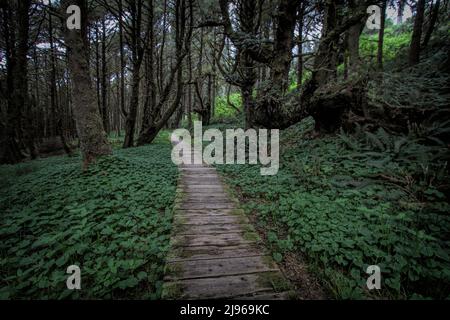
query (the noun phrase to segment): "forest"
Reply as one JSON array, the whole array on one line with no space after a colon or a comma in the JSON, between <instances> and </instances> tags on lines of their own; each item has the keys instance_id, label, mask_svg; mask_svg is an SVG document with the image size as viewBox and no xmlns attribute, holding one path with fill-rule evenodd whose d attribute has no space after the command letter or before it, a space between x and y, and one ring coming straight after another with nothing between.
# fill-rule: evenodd
<instances>
[{"instance_id":1,"label":"forest","mask_svg":"<svg viewBox=\"0 0 450 320\"><path fill-rule=\"evenodd\" d=\"M450 18L450 0L4 0L0 2L0 299L187 299L234 298L407 300L408 299L450 299ZM262 176L258 164L177 166L171 159L173 130L181 128L191 132L200 120L204 130L260 129L279 130L279 171L274 176ZM73 265L81 267L82 289L69 288L66 269ZM374 289L369 286L369 265L381 270L381 281ZM243 273L246 285L237 280Z\"/></svg>"}]
</instances>

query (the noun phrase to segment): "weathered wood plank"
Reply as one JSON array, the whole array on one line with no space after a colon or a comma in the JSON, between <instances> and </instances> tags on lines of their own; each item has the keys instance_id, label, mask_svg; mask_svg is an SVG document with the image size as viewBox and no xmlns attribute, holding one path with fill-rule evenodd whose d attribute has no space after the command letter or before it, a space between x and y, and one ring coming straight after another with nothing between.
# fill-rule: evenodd
<instances>
[{"instance_id":1,"label":"weathered wood plank","mask_svg":"<svg viewBox=\"0 0 450 320\"><path fill-rule=\"evenodd\" d=\"M223 208L225 209L183 209L181 208L177 210L177 214L192 216L198 216L196 215L204 216L209 215L213 216L220 215L233 216L237 216L239 215L235 209Z\"/></svg>"},{"instance_id":2,"label":"weathered wood plank","mask_svg":"<svg viewBox=\"0 0 450 320\"><path fill-rule=\"evenodd\" d=\"M273 292L273 288L269 282L263 281L263 274L248 274L250 275L232 276L228 276L216 278L211 278L184 280L173 282L167 282L163 290L163 299L184 299L188 300L197 299L228 299L239 296L249 295L266 292Z\"/></svg>"},{"instance_id":3,"label":"weathered wood plank","mask_svg":"<svg viewBox=\"0 0 450 320\"><path fill-rule=\"evenodd\" d=\"M205 215L185 216L179 215L174 216L174 223L177 224L196 225L213 224L240 223L241 221L244 222L244 220L240 220L240 218L231 216L223 216L217 215L215 216Z\"/></svg>"},{"instance_id":4,"label":"weathered wood plank","mask_svg":"<svg viewBox=\"0 0 450 320\"><path fill-rule=\"evenodd\" d=\"M274 272L279 271L275 264L270 262L265 256L255 256L251 257L239 257L223 259L203 260L198 260L169 263L166 267L168 272L164 280L178 280L200 278L218 277L235 275L252 274L262 272Z\"/></svg>"},{"instance_id":5,"label":"weathered wood plank","mask_svg":"<svg viewBox=\"0 0 450 320\"><path fill-rule=\"evenodd\" d=\"M259 300L263 301L270 300L289 300L294 299L295 295L295 292L289 291L285 291L287 292L277 293L270 292L268 293L261 293L250 295L233 297L232 301L233 300Z\"/></svg>"},{"instance_id":6,"label":"weathered wood plank","mask_svg":"<svg viewBox=\"0 0 450 320\"><path fill-rule=\"evenodd\" d=\"M213 194L215 193L205 194L194 194L188 193L190 194L187 194L183 197L183 201L190 202L199 202L218 201L229 201L227 197L223 195Z\"/></svg>"},{"instance_id":7,"label":"weathered wood plank","mask_svg":"<svg viewBox=\"0 0 450 320\"><path fill-rule=\"evenodd\" d=\"M198 210L219 209L233 209L235 208L235 204L231 202L229 203L216 203L212 202L206 203L193 203L183 202L180 207L180 209L193 210Z\"/></svg>"},{"instance_id":8,"label":"weathered wood plank","mask_svg":"<svg viewBox=\"0 0 450 320\"><path fill-rule=\"evenodd\" d=\"M186 185L180 184L179 187L186 192L197 192L213 190L213 191L224 192L224 189L222 185L209 185L199 184L193 185L195 184L190 184Z\"/></svg>"},{"instance_id":9,"label":"weathered wood plank","mask_svg":"<svg viewBox=\"0 0 450 320\"><path fill-rule=\"evenodd\" d=\"M181 178L185 181L187 181L190 179L196 178L203 179L207 179L205 180L211 179L215 179L219 180L219 176L211 171L207 171L203 172L198 171L196 172L187 172L183 173L183 177Z\"/></svg>"},{"instance_id":10,"label":"weathered wood plank","mask_svg":"<svg viewBox=\"0 0 450 320\"><path fill-rule=\"evenodd\" d=\"M208 235L177 235L172 238L172 244L174 247L205 246L211 245L220 246L230 246L243 244L254 243L256 242L252 239L247 241L242 233L230 233L228 234L219 234L214 236Z\"/></svg>"},{"instance_id":11,"label":"weathered wood plank","mask_svg":"<svg viewBox=\"0 0 450 320\"><path fill-rule=\"evenodd\" d=\"M227 233L232 233L241 232L242 230L241 226L236 224L209 224L205 225L178 225L174 227L176 228L175 232L180 235L195 235L199 234L206 235L211 235Z\"/></svg>"},{"instance_id":12,"label":"weathered wood plank","mask_svg":"<svg viewBox=\"0 0 450 320\"><path fill-rule=\"evenodd\" d=\"M222 259L240 257L248 257L266 255L268 254L268 251L257 246L246 244L245 245L233 246L226 247L220 246L194 246L183 248L179 250L173 250L169 256L167 261L170 262L189 261L198 260L205 260Z\"/></svg>"}]
</instances>

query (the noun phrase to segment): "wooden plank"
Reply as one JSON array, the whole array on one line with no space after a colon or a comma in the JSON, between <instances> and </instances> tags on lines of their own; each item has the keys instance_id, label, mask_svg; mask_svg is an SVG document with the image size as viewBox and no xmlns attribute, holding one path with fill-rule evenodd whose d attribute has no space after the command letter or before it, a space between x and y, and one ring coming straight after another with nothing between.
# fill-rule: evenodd
<instances>
[{"instance_id":1,"label":"wooden plank","mask_svg":"<svg viewBox=\"0 0 450 320\"><path fill-rule=\"evenodd\" d=\"M264 293L260 293L251 295L234 297L231 299L236 300L257 300L261 301L274 300L292 300L294 296L295 298L295 293L291 291L285 291L287 292L277 293L272 292Z\"/></svg>"},{"instance_id":2,"label":"wooden plank","mask_svg":"<svg viewBox=\"0 0 450 320\"><path fill-rule=\"evenodd\" d=\"M266 255L268 254L268 251L261 248L253 245L245 244L246 245L231 246L227 247L219 246L194 246L182 248L178 250L173 250L167 261L170 262L188 261L199 260L203 260L222 259L240 257L248 257Z\"/></svg>"},{"instance_id":3,"label":"wooden plank","mask_svg":"<svg viewBox=\"0 0 450 320\"><path fill-rule=\"evenodd\" d=\"M194 235L198 234L207 235L242 232L242 227L237 224L208 224L206 225L177 225L175 230L176 234L181 235Z\"/></svg>"},{"instance_id":4,"label":"wooden plank","mask_svg":"<svg viewBox=\"0 0 450 320\"><path fill-rule=\"evenodd\" d=\"M208 180L194 179L187 185L182 182L178 185L183 188L187 187L191 189L199 189L204 188L202 189L210 188L214 188L224 190L221 183L219 181L215 180Z\"/></svg>"},{"instance_id":5,"label":"wooden plank","mask_svg":"<svg viewBox=\"0 0 450 320\"><path fill-rule=\"evenodd\" d=\"M229 201L226 195L215 193L203 194L199 194L187 193L183 196L182 197L183 201L192 202L200 201L204 202L213 201Z\"/></svg>"},{"instance_id":6,"label":"wooden plank","mask_svg":"<svg viewBox=\"0 0 450 320\"><path fill-rule=\"evenodd\" d=\"M211 216L222 215L235 216L238 214L232 214L234 213L234 209L227 209L229 208L221 209L194 209L196 210L188 209L181 209L181 208L177 210L177 214L179 214L187 216L202 216L211 215Z\"/></svg>"},{"instance_id":7,"label":"wooden plank","mask_svg":"<svg viewBox=\"0 0 450 320\"><path fill-rule=\"evenodd\" d=\"M193 210L198 210L219 209L234 209L235 205L232 203L224 203L226 202L220 203L216 203L212 202L206 203L189 203L183 202L180 207L180 209Z\"/></svg>"},{"instance_id":8,"label":"wooden plank","mask_svg":"<svg viewBox=\"0 0 450 320\"><path fill-rule=\"evenodd\" d=\"M263 256L253 256L251 257L239 257L222 259L202 260L198 260L178 262L172 262L167 265L168 270L172 270L173 272L166 275L165 280L176 280L202 278L217 277L236 275L251 274L263 272L274 272L279 271L276 265L267 261L268 258Z\"/></svg>"},{"instance_id":9,"label":"wooden plank","mask_svg":"<svg viewBox=\"0 0 450 320\"><path fill-rule=\"evenodd\" d=\"M167 282L163 290L163 299L184 299L188 300L197 299L228 299L239 296L251 295L266 292L272 292L273 289L270 284L264 281L260 281L262 274L248 274L250 275L232 276L228 276L216 278L206 278L200 279L184 280L173 282Z\"/></svg>"},{"instance_id":10,"label":"wooden plank","mask_svg":"<svg viewBox=\"0 0 450 320\"><path fill-rule=\"evenodd\" d=\"M206 215L188 216L176 215L174 218L174 223L176 224L195 225L214 224L237 223L241 222L240 221L238 217L228 216L222 216L218 215L214 216Z\"/></svg>"},{"instance_id":11,"label":"wooden plank","mask_svg":"<svg viewBox=\"0 0 450 320\"><path fill-rule=\"evenodd\" d=\"M187 178L187 177L183 175L181 179L181 183L183 184L187 184L191 185L195 184L204 183L205 185L209 185L213 183L219 185L221 185L221 181L217 175L209 176L205 176L193 175Z\"/></svg>"},{"instance_id":12,"label":"wooden plank","mask_svg":"<svg viewBox=\"0 0 450 320\"><path fill-rule=\"evenodd\" d=\"M217 174L217 173L216 169L209 167L202 166L200 167L180 167L179 169L183 174L186 173L204 172L209 172Z\"/></svg>"},{"instance_id":13,"label":"wooden plank","mask_svg":"<svg viewBox=\"0 0 450 320\"><path fill-rule=\"evenodd\" d=\"M219 190L224 193L224 189L222 185L208 185L200 184L192 185L194 184L184 185L180 184L179 187L190 192L199 192L213 190L215 191Z\"/></svg>"},{"instance_id":14,"label":"wooden plank","mask_svg":"<svg viewBox=\"0 0 450 320\"><path fill-rule=\"evenodd\" d=\"M198 197L196 198L203 197L212 197L212 198L216 197L221 198L217 196L220 195L225 195L223 189L217 188L210 188L212 189L203 188L201 189L181 189L182 194L181 192L180 196L184 199L188 197Z\"/></svg>"},{"instance_id":15,"label":"wooden plank","mask_svg":"<svg viewBox=\"0 0 450 320\"><path fill-rule=\"evenodd\" d=\"M172 244L174 247L205 246L209 245L222 246L230 246L242 244L255 243L255 241L249 240L245 240L241 233L231 233L227 234L221 234L212 236L210 235L177 235L172 238Z\"/></svg>"},{"instance_id":16,"label":"wooden plank","mask_svg":"<svg viewBox=\"0 0 450 320\"><path fill-rule=\"evenodd\" d=\"M199 178L208 180L209 179L219 179L219 177L216 172L211 171L207 171L205 172L184 172L182 176L182 179L188 180L194 178Z\"/></svg>"},{"instance_id":17,"label":"wooden plank","mask_svg":"<svg viewBox=\"0 0 450 320\"><path fill-rule=\"evenodd\" d=\"M234 208L234 204L230 202L230 201L226 199L216 198L206 198L202 199L183 199L183 203L181 207L185 206L192 205L196 207L195 209L200 208L210 208L214 209L216 207L219 209L223 209ZM200 206L203 205L205 206ZM201 210L203 209L198 209Z\"/></svg>"}]
</instances>

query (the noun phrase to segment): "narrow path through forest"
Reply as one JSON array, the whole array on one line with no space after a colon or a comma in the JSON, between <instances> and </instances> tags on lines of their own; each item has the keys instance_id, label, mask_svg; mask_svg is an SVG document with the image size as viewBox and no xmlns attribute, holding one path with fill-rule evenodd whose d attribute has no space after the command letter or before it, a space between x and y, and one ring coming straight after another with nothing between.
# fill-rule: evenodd
<instances>
[{"instance_id":1,"label":"narrow path through forest","mask_svg":"<svg viewBox=\"0 0 450 320\"><path fill-rule=\"evenodd\" d=\"M288 299L291 295L290 286L269 254L261 245L259 238L243 212L227 192L215 169L206 165L183 165L179 167L180 173L177 202L174 218L174 226L171 239L171 250L167 261L164 282L163 299ZM183 157L191 157L191 154L184 154Z\"/></svg>"}]
</instances>

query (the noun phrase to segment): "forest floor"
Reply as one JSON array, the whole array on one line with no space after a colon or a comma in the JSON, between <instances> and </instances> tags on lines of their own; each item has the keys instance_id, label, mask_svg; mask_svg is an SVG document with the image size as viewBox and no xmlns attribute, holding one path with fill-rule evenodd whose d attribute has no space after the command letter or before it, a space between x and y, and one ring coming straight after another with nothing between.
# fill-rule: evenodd
<instances>
[{"instance_id":1,"label":"forest floor","mask_svg":"<svg viewBox=\"0 0 450 320\"><path fill-rule=\"evenodd\" d=\"M171 148L166 132L151 146L120 150L120 139L113 139L115 149L113 155L100 160L86 171L82 171L80 157L55 156L11 166L0 166L0 211L2 215L0 229L0 299L21 299L37 298L42 299L112 299L160 299L165 259L167 254L172 224L172 211L177 187L178 171L170 158ZM69 291L66 287L66 268L71 265L78 265L81 269L81 291Z\"/></svg>"},{"instance_id":2,"label":"forest floor","mask_svg":"<svg viewBox=\"0 0 450 320\"><path fill-rule=\"evenodd\" d=\"M418 138L391 135L381 130L374 134L362 132L352 135L342 134L316 137L313 119L308 119L282 132L280 140L280 170L276 176L261 176L259 166L249 165L218 165L217 168L264 240L272 254L290 280L298 287L312 290L309 296L320 298L326 296L341 299L419 299L430 298L445 299L450 297L450 246L449 237L450 223L448 198L437 190L449 182L446 175L440 171L437 158L449 150L445 147L428 147ZM368 291L366 282L369 276L366 272L368 265L378 265L382 272L382 290ZM235 127L235 123L215 126L223 129ZM313 274L305 279L301 275Z\"/></svg>"},{"instance_id":3,"label":"forest floor","mask_svg":"<svg viewBox=\"0 0 450 320\"><path fill-rule=\"evenodd\" d=\"M439 191L440 185L448 183L446 172L440 173L435 160L439 152L449 152L447 147L428 147L416 139L393 136L381 131L375 134L361 133L350 135L343 134L318 137L312 134L313 122L307 120L281 133L280 170L276 176L261 176L259 165L216 166L232 197L238 199L240 207L258 232L270 255L297 290L301 299L340 298L442 299L450 297L450 262L449 253L450 207L446 195ZM57 156L0 168L0 210L3 214L0 229L0 298L124 298L161 299L165 261L169 252L179 171L170 158L171 147L167 131L153 144L142 148L120 149L121 138L114 139L114 154L101 160L84 173L81 169L80 157ZM81 266L83 290L74 292L65 289L66 267L73 264ZM368 265L379 265L382 271L382 290L369 292L366 287ZM236 123L213 126L222 129L241 126Z\"/></svg>"}]
</instances>

